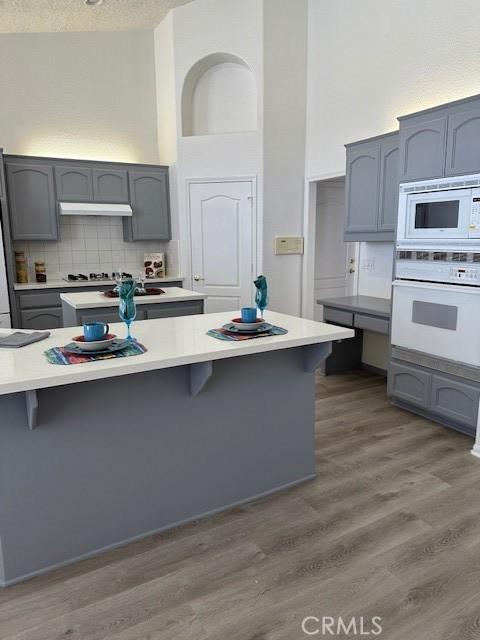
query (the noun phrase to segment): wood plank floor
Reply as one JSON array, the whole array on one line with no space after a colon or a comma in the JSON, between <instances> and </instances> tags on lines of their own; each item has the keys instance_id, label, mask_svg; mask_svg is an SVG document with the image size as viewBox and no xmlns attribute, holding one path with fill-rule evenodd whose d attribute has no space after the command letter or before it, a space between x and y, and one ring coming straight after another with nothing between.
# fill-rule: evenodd
<instances>
[{"instance_id":1,"label":"wood plank floor","mask_svg":"<svg viewBox=\"0 0 480 640\"><path fill-rule=\"evenodd\" d=\"M361 371L327 378L318 376L316 404L316 443L318 476L316 480L270 498L144 540L7 589L0 590L0 639L18 640L295 640L308 637L299 628L304 616L382 617L382 640L456 640L480 638L480 461L469 455L473 440L389 405L383 379Z\"/></svg>"}]
</instances>

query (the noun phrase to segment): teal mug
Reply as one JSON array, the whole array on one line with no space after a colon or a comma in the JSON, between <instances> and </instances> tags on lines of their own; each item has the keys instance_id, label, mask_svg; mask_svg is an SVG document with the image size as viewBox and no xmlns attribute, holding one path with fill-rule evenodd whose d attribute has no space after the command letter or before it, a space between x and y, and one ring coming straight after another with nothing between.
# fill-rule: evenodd
<instances>
[{"instance_id":1,"label":"teal mug","mask_svg":"<svg viewBox=\"0 0 480 640\"><path fill-rule=\"evenodd\" d=\"M89 323L85 323L83 327L84 338L87 342L98 341L105 339L109 332L109 325L104 322L93 322Z\"/></svg>"}]
</instances>

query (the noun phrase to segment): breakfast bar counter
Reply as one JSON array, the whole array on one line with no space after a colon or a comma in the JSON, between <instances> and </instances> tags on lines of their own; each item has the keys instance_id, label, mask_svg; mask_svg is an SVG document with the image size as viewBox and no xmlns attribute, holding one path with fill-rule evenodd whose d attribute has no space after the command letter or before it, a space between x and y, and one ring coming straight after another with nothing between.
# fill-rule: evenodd
<instances>
[{"instance_id":1,"label":"breakfast bar counter","mask_svg":"<svg viewBox=\"0 0 480 640\"><path fill-rule=\"evenodd\" d=\"M135 302L137 306L137 320L146 320L177 316L201 314L204 310L204 301L207 296L203 294L179 287L168 287L160 294L135 296ZM119 303L118 298L107 297L103 291L89 291L81 292L69 291L61 293L63 327L69 327L78 326L89 322L101 320L109 323L118 321L118 309Z\"/></svg>"},{"instance_id":2,"label":"breakfast bar counter","mask_svg":"<svg viewBox=\"0 0 480 640\"><path fill-rule=\"evenodd\" d=\"M289 330L287 334L239 341L220 341L205 333L229 321L232 314L216 313L134 322L133 336L148 349L145 354L63 366L47 362L43 351L65 344L82 331L80 327L54 330L49 338L20 349L0 349L0 583L2 587L125 543L228 508L314 477L314 372L329 353L332 341L353 337L353 330L267 311L265 320ZM123 337L125 327L120 323L111 325L110 330Z\"/></svg>"}]
</instances>

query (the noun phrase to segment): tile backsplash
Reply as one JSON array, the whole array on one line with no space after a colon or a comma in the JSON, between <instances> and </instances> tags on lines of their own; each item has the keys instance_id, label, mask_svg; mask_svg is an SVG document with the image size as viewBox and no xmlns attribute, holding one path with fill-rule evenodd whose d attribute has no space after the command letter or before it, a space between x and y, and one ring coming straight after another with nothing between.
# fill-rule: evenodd
<instances>
[{"instance_id":1,"label":"tile backsplash","mask_svg":"<svg viewBox=\"0 0 480 640\"><path fill-rule=\"evenodd\" d=\"M48 280L59 280L69 273L83 273L87 275L91 272L106 272L110 274L118 269L136 274L143 268L144 254L151 252L164 252L166 256L167 276L178 276L178 242L174 241L169 242L153 241L124 242L123 237L122 219L118 217L94 216L73 216L62 218L60 222L60 240L56 242L48 242L32 241L15 243L15 250L24 251L28 260L30 281L35 281L34 268L34 261L45 261Z\"/></svg>"}]
</instances>

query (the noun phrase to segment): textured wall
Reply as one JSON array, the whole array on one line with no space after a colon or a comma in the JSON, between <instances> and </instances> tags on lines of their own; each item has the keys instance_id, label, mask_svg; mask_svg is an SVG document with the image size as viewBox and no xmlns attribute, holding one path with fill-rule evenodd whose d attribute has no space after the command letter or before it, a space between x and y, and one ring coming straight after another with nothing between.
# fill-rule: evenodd
<instances>
[{"instance_id":1,"label":"textured wall","mask_svg":"<svg viewBox=\"0 0 480 640\"><path fill-rule=\"evenodd\" d=\"M308 76L307 175L316 175L344 168L344 143L386 132L397 127L396 116L480 92L480 9L477 0L314 0L309 0L309 63Z\"/></svg>"},{"instance_id":2,"label":"textured wall","mask_svg":"<svg viewBox=\"0 0 480 640\"><path fill-rule=\"evenodd\" d=\"M158 158L156 120L155 72L154 67L153 32L138 31L111 33L102 32L88 33L0 34L0 145L9 153L47 155L127 161L155 162Z\"/></svg>"},{"instance_id":3,"label":"textured wall","mask_svg":"<svg viewBox=\"0 0 480 640\"><path fill-rule=\"evenodd\" d=\"M300 315L301 293L301 273L302 259L300 255L273 255L274 236L302 234L304 186L306 84L307 37L307 0L264 0L264 228L264 270L270 280L270 307L274 310L295 315Z\"/></svg>"}]
</instances>

